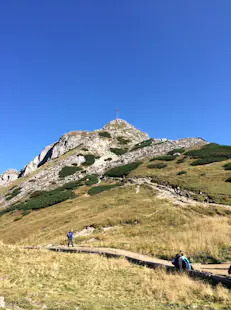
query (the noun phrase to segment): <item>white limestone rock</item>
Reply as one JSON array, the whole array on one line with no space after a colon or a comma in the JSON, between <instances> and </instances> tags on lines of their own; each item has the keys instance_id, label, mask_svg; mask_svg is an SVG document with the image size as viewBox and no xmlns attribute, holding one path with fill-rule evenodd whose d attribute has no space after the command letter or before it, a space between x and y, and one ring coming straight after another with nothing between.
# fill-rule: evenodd
<instances>
[{"instance_id":1,"label":"white limestone rock","mask_svg":"<svg viewBox=\"0 0 231 310\"><path fill-rule=\"evenodd\" d=\"M10 169L8 170L1 175L0 176L0 186L4 186L14 181L18 178L19 172L17 170L13 169Z\"/></svg>"},{"instance_id":2,"label":"white limestone rock","mask_svg":"<svg viewBox=\"0 0 231 310\"><path fill-rule=\"evenodd\" d=\"M36 156L31 162L24 167L20 175L21 176L25 176L36 170L39 166L39 165L45 158L49 152L52 148L54 144L51 145L47 146L43 149L43 150L40 155Z\"/></svg>"}]
</instances>

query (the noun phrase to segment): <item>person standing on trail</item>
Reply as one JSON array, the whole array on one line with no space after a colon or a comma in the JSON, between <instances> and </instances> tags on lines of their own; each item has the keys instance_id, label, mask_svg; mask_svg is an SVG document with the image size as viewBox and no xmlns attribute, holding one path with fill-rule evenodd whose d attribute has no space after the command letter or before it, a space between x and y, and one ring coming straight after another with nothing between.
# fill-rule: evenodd
<instances>
[{"instance_id":1,"label":"person standing on trail","mask_svg":"<svg viewBox=\"0 0 231 310\"><path fill-rule=\"evenodd\" d=\"M69 247L71 243L72 247L74 247L73 240L73 230L72 230L67 233L68 243L68 247Z\"/></svg>"},{"instance_id":2,"label":"person standing on trail","mask_svg":"<svg viewBox=\"0 0 231 310\"><path fill-rule=\"evenodd\" d=\"M192 267L190 262L185 255L181 252L180 256L178 260L179 268L181 270L192 270Z\"/></svg>"}]
</instances>

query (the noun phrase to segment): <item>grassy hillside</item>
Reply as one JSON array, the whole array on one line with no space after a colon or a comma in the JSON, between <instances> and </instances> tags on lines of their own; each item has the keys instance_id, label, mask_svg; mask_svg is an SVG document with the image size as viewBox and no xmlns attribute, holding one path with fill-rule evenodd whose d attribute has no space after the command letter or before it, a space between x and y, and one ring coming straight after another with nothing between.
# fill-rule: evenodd
<instances>
[{"instance_id":1,"label":"grassy hillside","mask_svg":"<svg viewBox=\"0 0 231 310\"><path fill-rule=\"evenodd\" d=\"M181 157L181 159L178 157L171 161L165 161L159 160L151 161L146 161L130 174L130 176L142 176L140 177L148 176L153 177L154 180L161 182L166 182L182 187L180 188L190 189L197 192L197 193L202 192L212 197L213 200L218 203L229 204L231 205L231 183L225 182L231 175L231 170L225 170L224 164L231 163L231 160L227 160L222 162L217 162L204 165L192 166L191 164L194 160L187 157L185 158ZM151 163L160 164L165 163L167 166L161 169L155 168L147 168ZM204 200L205 195L195 195L195 199ZM185 173L179 175L183 170ZM184 162L178 162L182 160Z\"/></svg>"},{"instance_id":2,"label":"grassy hillside","mask_svg":"<svg viewBox=\"0 0 231 310\"><path fill-rule=\"evenodd\" d=\"M34 211L17 221L18 213L6 214L0 217L0 237L6 243L28 244L33 245L66 244L66 232L73 228L75 232L79 231L88 226L93 226L97 229L92 235L76 238L76 244L82 245L91 240L89 244L122 248L170 259L180 249L186 251L193 261L214 261L231 259L231 228L230 224L231 216L231 209L223 207L214 207L205 205L177 205L168 200L158 198L155 191L147 186L141 186L139 193L136 193L136 186L125 186L100 193L91 197L81 196L71 201L67 201L52 207L45 209ZM102 229L110 225L114 227L106 232Z\"/></svg>"},{"instance_id":3,"label":"grassy hillside","mask_svg":"<svg viewBox=\"0 0 231 310\"><path fill-rule=\"evenodd\" d=\"M26 309L42 309L46 307L50 310L63 310L78 309L85 310L130 309L138 310L143 309L153 309L162 310L167 308L176 309L191 309L193 306L200 310L204 309L204 303L211 309L229 309L231 305L231 297L229 291L221 286L213 288L207 283L190 279L186 274L168 274L162 270L152 270L131 264L123 259L109 259L94 255L55 253L43 251L28 251L0 244L0 278L0 289L1 295L5 296L6 306L12 309L12 305Z\"/></svg>"},{"instance_id":4,"label":"grassy hillside","mask_svg":"<svg viewBox=\"0 0 231 310\"><path fill-rule=\"evenodd\" d=\"M151 185L125 185L117 180L107 180L98 184L98 175L93 175L64 185L58 189L33 193L31 199L19 205L12 206L9 212L1 211L0 222L0 266L0 293L5 297L7 305L14 304L25 309L40 309L45 305L50 309L89 309L160 309L190 309L194 306L203 310L205 304L211 309L231 309L231 297L227 290L219 286L213 288L207 283L190 279L184 274L167 274L162 270L151 270L133 265L122 259L112 259L84 254L75 255L60 253L51 253L45 250L37 251L28 251L18 248L22 245L38 245L45 246L49 244L66 245L66 232L73 228L75 234L90 225L96 229L92 234L85 236L74 236L75 245L101 246L126 249L170 260L181 249L190 257L192 262L217 262L231 260L231 207L197 203L181 203L169 198L162 198ZM207 152L196 151L176 157L173 153L142 162L137 162L109 170L106 175L110 177L140 177L151 176L153 181L162 182L192 191L193 198L203 201L207 195L218 203L231 204L231 183L225 181L231 176L230 166L231 159L227 159L227 149L222 147L219 153L214 153L217 147L213 145L213 156L208 156ZM13 189L19 191L22 180L18 180L10 186L19 186ZM39 169L46 169L50 164L54 165L55 161ZM192 164L199 160L199 165ZM179 153L185 151L180 149Z\"/></svg>"}]
</instances>

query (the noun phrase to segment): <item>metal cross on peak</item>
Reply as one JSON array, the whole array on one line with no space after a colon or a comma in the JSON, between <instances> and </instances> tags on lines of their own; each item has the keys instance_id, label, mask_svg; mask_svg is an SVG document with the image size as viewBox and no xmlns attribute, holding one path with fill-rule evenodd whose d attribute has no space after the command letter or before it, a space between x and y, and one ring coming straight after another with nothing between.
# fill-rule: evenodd
<instances>
[{"instance_id":1,"label":"metal cross on peak","mask_svg":"<svg viewBox=\"0 0 231 310\"><path fill-rule=\"evenodd\" d=\"M119 109L117 107L116 112L116 118L118 121L119 117Z\"/></svg>"}]
</instances>

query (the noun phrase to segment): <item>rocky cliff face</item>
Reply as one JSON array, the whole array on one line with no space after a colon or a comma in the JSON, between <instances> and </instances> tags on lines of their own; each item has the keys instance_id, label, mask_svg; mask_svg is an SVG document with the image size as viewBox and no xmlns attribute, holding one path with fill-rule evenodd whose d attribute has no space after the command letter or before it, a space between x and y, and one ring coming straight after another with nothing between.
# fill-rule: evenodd
<instances>
[{"instance_id":1,"label":"rocky cliff face","mask_svg":"<svg viewBox=\"0 0 231 310\"><path fill-rule=\"evenodd\" d=\"M46 147L39 156L36 156L34 160L24 167L19 177L25 176L29 174L47 162L53 159L57 158L71 150L81 145L86 148L91 152L101 155L105 154L112 146L116 147L119 142L114 140L118 137L123 137L130 140L134 144L140 142L149 138L148 134L145 133L137 129L123 120L119 119L112 121L106 125L102 129L91 132L83 131L74 131L66 134L61 137L58 142ZM104 139L98 134L103 131L109 132L111 139Z\"/></svg>"},{"instance_id":2,"label":"rocky cliff face","mask_svg":"<svg viewBox=\"0 0 231 310\"><path fill-rule=\"evenodd\" d=\"M18 178L19 172L16 170L14 169L10 169L8 170L1 175L0 176L0 186L3 186L12 182Z\"/></svg>"}]
</instances>

